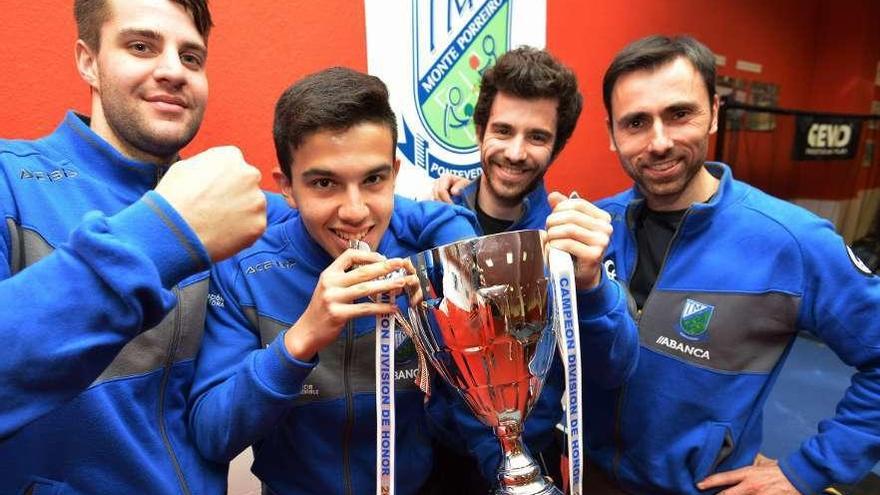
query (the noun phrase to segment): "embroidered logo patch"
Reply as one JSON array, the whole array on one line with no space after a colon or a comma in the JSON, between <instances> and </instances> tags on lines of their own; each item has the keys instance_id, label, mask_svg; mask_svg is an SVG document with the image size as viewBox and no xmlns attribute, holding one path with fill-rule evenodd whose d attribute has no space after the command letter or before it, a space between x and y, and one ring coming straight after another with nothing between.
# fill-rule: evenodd
<instances>
[{"instance_id":1,"label":"embroidered logo patch","mask_svg":"<svg viewBox=\"0 0 880 495\"><path fill-rule=\"evenodd\" d=\"M714 311L714 306L703 303L687 298L679 320L679 334L685 338L690 340L697 341L705 340L708 335L708 327Z\"/></svg>"},{"instance_id":2,"label":"embroidered logo patch","mask_svg":"<svg viewBox=\"0 0 880 495\"><path fill-rule=\"evenodd\" d=\"M603 264L605 269L606 275L610 280L617 280L616 271L616 265L612 259L606 259Z\"/></svg>"}]
</instances>

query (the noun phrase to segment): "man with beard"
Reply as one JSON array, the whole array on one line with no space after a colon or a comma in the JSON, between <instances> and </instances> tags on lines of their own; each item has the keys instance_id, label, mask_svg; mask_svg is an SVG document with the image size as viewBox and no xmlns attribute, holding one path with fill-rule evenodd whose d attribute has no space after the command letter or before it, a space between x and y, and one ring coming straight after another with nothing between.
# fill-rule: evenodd
<instances>
[{"instance_id":1,"label":"man with beard","mask_svg":"<svg viewBox=\"0 0 880 495\"><path fill-rule=\"evenodd\" d=\"M691 37L652 36L630 44L617 55L604 75L603 90L611 147L636 186L597 204L612 215L614 230L604 265L630 288L638 306L641 349L634 375L620 388L608 390L584 381L584 399L592 414L585 425L590 464L586 479L604 480L605 488L592 493L698 494L723 489L725 494L774 494L817 493L833 482L855 483L880 459L880 358L877 310L880 306L880 279L865 268L827 221L734 179L727 165L705 161L710 135L716 132L719 100L715 92L715 58L709 49ZM796 336L803 329L825 341L842 360L858 370L832 418L822 421L817 434L779 462L760 457L763 405Z\"/></svg>"},{"instance_id":2,"label":"man with beard","mask_svg":"<svg viewBox=\"0 0 880 495\"><path fill-rule=\"evenodd\" d=\"M434 192L436 199L463 205L476 212L483 234L530 228L544 228L546 220L552 209L544 186L543 177L553 159L561 152L574 130L582 108L582 100L575 75L546 51L522 46L501 55L495 66L484 72L473 117L477 133L482 172L480 178L468 184L462 179L446 174L435 183Z\"/></svg>"},{"instance_id":3,"label":"man with beard","mask_svg":"<svg viewBox=\"0 0 880 495\"><path fill-rule=\"evenodd\" d=\"M240 151L233 147L213 148L181 162L177 152L193 138L202 120L208 92L205 66L211 17L204 0L75 0L74 7L79 35L75 48L77 69L91 90L91 117L69 112L53 134L35 141L0 141L0 210L6 223L0 230L0 333L3 343L0 378L0 493L202 493L200 462L185 430L186 399L203 326L209 266L251 244L264 231L266 200L258 188L260 173L244 161Z\"/></svg>"},{"instance_id":4,"label":"man with beard","mask_svg":"<svg viewBox=\"0 0 880 495\"><path fill-rule=\"evenodd\" d=\"M483 235L522 229L546 229L551 237L564 230L564 207L551 214L558 205L577 209L585 214L585 222L579 226L577 237L592 248L589 254L577 257L578 264L594 267L595 278L591 284L578 285L578 304L588 308L603 290L590 291L606 281L599 269L610 229L610 216L585 200L568 198L558 192L546 193L543 178L550 164L562 150L573 132L582 108L582 100L574 73L546 51L521 46L504 54L483 75L474 115L480 153L482 173L479 179L464 186L463 179L445 175L435 182L434 198L464 206L475 212ZM562 365L557 360L550 372L541 396L527 419L524 435L527 446L533 451L547 474L560 483L560 442L553 442L557 424L561 418L560 401L563 389ZM438 493L486 493L489 487L482 483L462 452L455 453L455 446L450 445L440 450L433 485L440 487ZM608 379L603 370L594 372L592 367L589 373L601 383L618 383L618 377ZM482 465L483 478L493 479L495 466ZM499 448L495 445L483 445L485 449ZM603 361L604 357L591 360L596 363ZM621 343L627 339L621 331ZM448 476L447 472L456 472L457 476ZM492 458L482 454L481 459Z\"/></svg>"}]
</instances>

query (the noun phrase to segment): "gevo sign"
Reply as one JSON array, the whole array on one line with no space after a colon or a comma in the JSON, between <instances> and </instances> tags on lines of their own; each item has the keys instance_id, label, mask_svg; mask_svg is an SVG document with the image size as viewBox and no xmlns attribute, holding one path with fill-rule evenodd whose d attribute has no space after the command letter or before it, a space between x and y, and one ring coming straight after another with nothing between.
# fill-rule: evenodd
<instances>
[{"instance_id":1,"label":"gevo sign","mask_svg":"<svg viewBox=\"0 0 880 495\"><path fill-rule=\"evenodd\" d=\"M792 156L792 160L826 160L853 159L858 151L861 122L857 120L834 117L796 116L796 131Z\"/></svg>"}]
</instances>

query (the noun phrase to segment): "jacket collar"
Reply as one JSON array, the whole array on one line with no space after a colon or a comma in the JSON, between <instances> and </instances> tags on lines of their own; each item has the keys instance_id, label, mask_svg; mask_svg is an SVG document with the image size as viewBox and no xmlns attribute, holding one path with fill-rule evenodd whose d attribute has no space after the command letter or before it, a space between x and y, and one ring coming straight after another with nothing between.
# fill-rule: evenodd
<instances>
[{"instance_id":1,"label":"jacket collar","mask_svg":"<svg viewBox=\"0 0 880 495\"><path fill-rule=\"evenodd\" d=\"M544 209L546 213L544 217L548 216L550 211L544 180L542 178L536 185L523 199L523 208L521 214L511 225L507 230L509 231L529 228L527 224L531 221L534 216ZM480 179L478 178L470 183L462 190L460 195L454 199L455 203L476 212L477 196L479 189ZM480 229L479 234L483 235L482 227L478 225ZM543 228L543 226L534 228ZM546 221L545 217L542 221Z\"/></svg>"},{"instance_id":2,"label":"jacket collar","mask_svg":"<svg viewBox=\"0 0 880 495\"><path fill-rule=\"evenodd\" d=\"M57 150L76 168L109 180L115 184L121 184L140 191L145 191L153 188L168 167L133 160L123 155L89 127L89 119L68 110L65 118L52 134L41 140L46 144Z\"/></svg>"},{"instance_id":3,"label":"jacket collar","mask_svg":"<svg viewBox=\"0 0 880 495\"><path fill-rule=\"evenodd\" d=\"M687 213L689 228L696 228L707 223L711 217L732 204L740 201L746 192L745 188L739 187L739 183L733 178L731 169L726 164L719 162L706 162L704 166L715 177L719 179L719 184L715 194L705 203L695 203L690 206ZM636 212L644 205L644 196L635 185L623 195L628 202L627 213L627 224L632 228Z\"/></svg>"}]
</instances>

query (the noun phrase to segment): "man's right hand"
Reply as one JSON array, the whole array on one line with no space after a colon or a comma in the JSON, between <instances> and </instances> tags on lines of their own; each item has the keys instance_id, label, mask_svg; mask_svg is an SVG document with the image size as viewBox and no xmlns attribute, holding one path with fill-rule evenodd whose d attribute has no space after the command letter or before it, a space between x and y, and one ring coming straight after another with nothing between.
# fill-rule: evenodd
<instances>
[{"instance_id":1,"label":"man's right hand","mask_svg":"<svg viewBox=\"0 0 880 495\"><path fill-rule=\"evenodd\" d=\"M442 174L439 178L434 181L434 185L432 191L432 198L437 201L441 201L447 203L453 203L453 197L459 195L462 189L470 183L469 179L453 174Z\"/></svg>"},{"instance_id":2,"label":"man's right hand","mask_svg":"<svg viewBox=\"0 0 880 495\"><path fill-rule=\"evenodd\" d=\"M358 300L374 297L386 292L398 293L406 283L405 277L380 279L391 272L405 267L405 262L400 258L388 259L374 252L349 249L342 254L321 273L308 307L285 335L284 340L287 351L295 358L302 361L308 361L319 351L335 340L346 323L350 320L358 317L393 313L398 309L394 303L382 303Z\"/></svg>"},{"instance_id":3,"label":"man's right hand","mask_svg":"<svg viewBox=\"0 0 880 495\"><path fill-rule=\"evenodd\" d=\"M184 219L197 235L214 262L222 260L251 245L266 229L266 200L259 187L261 174L256 168L246 163L240 150L232 145L212 148L172 165L155 189Z\"/></svg>"}]
</instances>

